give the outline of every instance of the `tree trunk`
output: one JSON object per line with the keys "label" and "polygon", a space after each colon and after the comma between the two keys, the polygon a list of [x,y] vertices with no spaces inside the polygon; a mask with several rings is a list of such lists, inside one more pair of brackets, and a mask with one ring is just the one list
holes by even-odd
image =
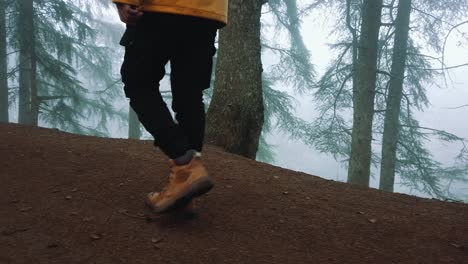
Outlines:
{"label": "tree trunk", "polygon": [[7,47],[6,24],[6,4],[4,0],[1,0],[0,3],[0,122],[9,122],[9,114],[8,109],[9,105],[8,101],[8,88],[7,67],[8,63],[7,52]]}
{"label": "tree trunk", "polygon": [[264,111],[262,87],[262,66],[261,62],[260,25],[261,9],[266,0],[230,0],[229,5],[229,25],[220,31],[219,38],[219,49],[213,97],[207,115],[207,139],[216,145],[223,147],[226,151],[250,158],[255,159],[264,120]]}
{"label": "tree trunk", "polygon": [[[300,22],[299,13],[296,0],[287,0],[289,1],[285,1],[286,8],[286,12],[289,22],[288,29],[291,33],[290,35],[292,39],[291,43],[292,43],[293,47],[299,51],[307,51],[307,49],[303,41],[302,36],[300,30]],[[309,57],[309,54],[305,54],[303,55]]]}
{"label": "tree trunk", "polygon": [[373,118],[377,68],[377,56],[379,33],[381,22],[382,4],[382,0],[365,0],[363,4],[361,31],[358,52],[358,58],[356,68],[356,81],[357,87],[353,87],[353,123],[351,151],[348,174],[348,182],[369,187],[371,156],[372,130]]}
{"label": "tree trunk", "polygon": [[141,135],[140,123],[136,114],[132,108],[130,106],[129,108],[129,114],[128,125],[129,123],[128,138],[131,139],[140,139]]}
{"label": "tree trunk", "polygon": [[34,24],[34,11],[33,6],[31,0],[31,13],[32,15],[29,21],[30,31],[30,43],[31,43],[30,47],[31,57],[31,73],[30,78],[31,78],[30,82],[31,86],[31,99],[30,120],[30,124],[38,127],[39,117],[39,111],[40,101],[38,93],[37,78],[37,65],[36,42],[36,38]]}
{"label": "tree trunk", "polygon": [[396,20],[395,38],[394,43],[391,74],[387,102],[384,124],[381,170],[379,188],[386,191],[393,192],[395,175],[396,157],[396,152],[400,126],[399,119],[401,104],[403,89],[404,76],[406,65],[406,61],[410,26],[411,6],[411,0],[399,1],[398,12]]}
{"label": "tree trunk", "polygon": [[[31,87],[31,99],[30,120],[30,124],[36,126],[38,126],[39,118],[39,110],[40,102],[38,93],[37,80],[37,59],[35,45],[35,37],[32,38],[31,55],[31,76],[30,74],[31,80],[30,79]],[[34,28],[31,30],[33,35],[34,37]]]}
{"label": "tree trunk", "polygon": [[33,76],[32,71],[32,58],[33,36],[33,0],[18,0],[19,13],[18,22],[18,36],[20,52],[19,67],[19,88],[18,123],[23,124],[32,124],[31,111],[31,81]]}
{"label": "tree trunk", "polygon": [[357,30],[353,27],[352,22],[352,12],[351,1],[353,0],[347,0],[346,3],[346,21],[347,29],[349,30],[352,35],[352,79],[353,87],[357,87],[357,74],[356,69],[357,65],[358,47],[358,34]]}

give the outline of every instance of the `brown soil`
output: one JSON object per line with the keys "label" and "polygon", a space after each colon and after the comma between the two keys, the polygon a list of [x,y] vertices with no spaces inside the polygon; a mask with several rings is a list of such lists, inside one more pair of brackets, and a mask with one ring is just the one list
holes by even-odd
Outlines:
{"label": "brown soil", "polygon": [[216,147],[207,146],[204,157],[208,168],[217,180],[217,185],[210,193],[197,201],[196,217],[187,214],[155,215],[144,208],[143,199],[147,192],[160,189],[166,181],[169,171],[165,157],[153,148],[151,142],[78,136],[49,129],[0,124],[0,263],[426,263],[468,263],[468,205],[443,202],[361,188],[259,163],[226,153]]}

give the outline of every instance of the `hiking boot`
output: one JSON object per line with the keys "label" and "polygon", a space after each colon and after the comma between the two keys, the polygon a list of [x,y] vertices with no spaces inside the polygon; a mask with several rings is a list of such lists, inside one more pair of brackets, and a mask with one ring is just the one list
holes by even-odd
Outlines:
{"label": "hiking boot", "polygon": [[202,195],[209,191],[214,185],[214,181],[208,175],[207,171],[202,163],[199,155],[195,155],[187,165],[177,165],[173,159],[169,161],[171,172],[168,183],[161,192],[155,192],[148,194],[145,204],[158,213],[162,213],[181,208],[186,207],[191,201],[194,198]]}
{"label": "hiking boot", "polygon": [[[189,203],[184,206],[172,208],[171,213],[182,214],[196,214],[196,206],[195,199],[192,199]],[[160,195],[160,192],[151,192],[147,195],[147,199],[145,200],[145,204],[155,212],[155,208],[151,201],[157,200],[159,195]]]}

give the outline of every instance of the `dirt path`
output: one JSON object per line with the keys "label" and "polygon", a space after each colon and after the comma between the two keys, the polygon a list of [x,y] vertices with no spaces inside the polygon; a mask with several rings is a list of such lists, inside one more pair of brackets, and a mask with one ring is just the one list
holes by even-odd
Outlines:
{"label": "dirt path", "polygon": [[209,194],[198,201],[198,216],[194,218],[184,214],[159,216],[147,211],[141,202],[147,192],[161,188],[169,172],[166,159],[147,142],[78,136],[53,130],[0,124],[0,263],[270,263],[468,263],[468,205],[442,202],[360,188],[270,166],[225,153],[215,147],[207,147],[204,156],[208,168],[217,179],[217,185]]}

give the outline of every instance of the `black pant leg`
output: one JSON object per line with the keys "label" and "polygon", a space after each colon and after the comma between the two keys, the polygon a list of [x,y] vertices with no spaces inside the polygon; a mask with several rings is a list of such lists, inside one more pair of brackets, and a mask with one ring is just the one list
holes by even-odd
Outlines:
{"label": "black pant leg", "polygon": [[176,119],[181,129],[182,129],[188,140],[189,148],[201,152],[203,145],[205,130],[205,106],[203,102],[203,94],[202,90],[195,90],[184,92],[176,89],[176,92],[173,92],[173,100],[172,107],[176,115]]}
{"label": "black pant leg", "polygon": [[140,121],[148,132],[155,138],[154,142],[169,158],[173,159],[182,156],[189,148],[188,140],[180,126],[175,123],[168,108],[161,95],[159,89],[159,82],[165,76],[165,71],[164,67],[169,59],[170,49],[171,37],[166,30],[158,28],[159,23],[153,19],[149,20],[143,20],[136,26],[135,35],[127,42],[124,61],[121,69],[122,79],[126,96],[130,99],[130,105],[137,114]]}
{"label": "black pant leg", "polygon": [[178,31],[176,49],[171,59],[171,84],[173,100],[172,105],[172,109],[176,114],[176,118],[180,126],[184,132],[191,148],[201,152],[203,144],[205,129],[205,107],[203,101],[203,90],[210,87],[213,64],[213,57],[216,51],[214,44],[217,30],[215,26],[210,21],[194,18],[184,17],[185,25]]}

